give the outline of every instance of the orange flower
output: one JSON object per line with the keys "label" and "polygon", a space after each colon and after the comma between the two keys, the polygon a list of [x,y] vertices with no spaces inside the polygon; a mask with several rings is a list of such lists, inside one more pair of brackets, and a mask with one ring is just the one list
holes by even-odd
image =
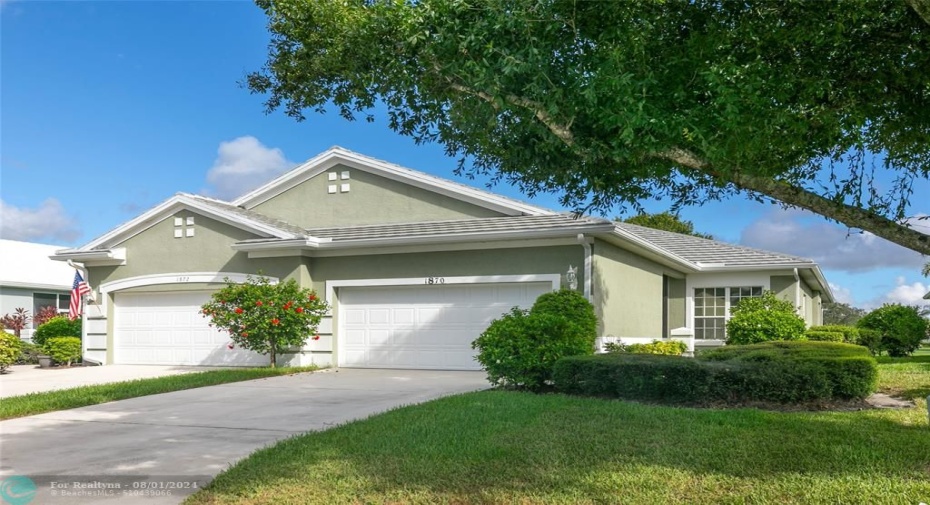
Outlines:
{"label": "orange flower", "polygon": [[278,325],[280,323],[279,319],[275,318],[271,320],[272,325]]}

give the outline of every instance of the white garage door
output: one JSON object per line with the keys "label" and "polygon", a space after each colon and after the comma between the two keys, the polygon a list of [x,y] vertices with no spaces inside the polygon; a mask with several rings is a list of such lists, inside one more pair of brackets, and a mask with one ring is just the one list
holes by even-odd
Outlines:
{"label": "white garage door", "polygon": [[348,367],[441,369],[475,370],[481,368],[475,360],[471,344],[490,323],[515,306],[529,308],[540,294],[551,291],[553,285],[548,282],[477,284],[343,288],[339,290],[340,348],[340,365]]}
{"label": "white garage door", "polygon": [[209,326],[208,320],[199,313],[201,305],[209,300],[210,292],[168,292],[164,293],[117,293],[115,299],[114,328],[114,363],[121,364],[197,365],[268,365],[268,357],[239,348],[229,349],[230,338],[227,334]]}

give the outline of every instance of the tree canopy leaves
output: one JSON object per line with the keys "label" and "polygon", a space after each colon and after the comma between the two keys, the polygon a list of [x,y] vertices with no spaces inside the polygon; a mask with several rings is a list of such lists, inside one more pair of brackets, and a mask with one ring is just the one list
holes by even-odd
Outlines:
{"label": "tree canopy leaves", "polygon": [[646,198],[670,198],[677,207],[742,194],[811,210],[852,227],[866,230],[920,252],[930,254],[930,237],[904,225],[915,181],[930,180],[930,24],[919,11],[929,0],[763,0],[748,2],[733,0],[590,2],[566,0],[339,0],[257,0],[268,16],[272,39],[266,68],[247,76],[250,90],[268,95],[268,110],[281,108],[297,119],[334,105],[345,118],[370,118],[376,105],[384,103],[391,128],[420,142],[440,142],[448,153],[474,162],[459,169],[492,173],[531,194],[543,191],[563,194],[562,203],[582,210],[637,209]]}
{"label": "tree canopy leaves", "polygon": [[689,235],[707,239],[713,239],[712,235],[694,231],[694,224],[690,221],[681,219],[680,217],[669,212],[662,212],[653,214],[643,213],[632,216],[623,220],[623,222],[660,230]]}

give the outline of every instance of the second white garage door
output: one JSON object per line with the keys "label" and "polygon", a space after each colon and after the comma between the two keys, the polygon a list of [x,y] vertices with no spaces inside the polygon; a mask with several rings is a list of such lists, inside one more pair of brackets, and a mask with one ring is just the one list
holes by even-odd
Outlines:
{"label": "second white garage door", "polygon": [[209,326],[209,321],[199,313],[201,305],[209,300],[210,292],[181,291],[156,293],[117,293],[115,297],[114,332],[114,364],[138,364],[228,366],[268,365],[269,357],[239,348],[229,349],[230,338],[227,334]]}
{"label": "second white garage door", "polygon": [[553,290],[550,282],[528,282],[530,283],[464,284],[423,286],[357,287],[339,289],[339,362],[341,366],[352,367],[469,370],[476,370],[481,368],[475,360],[471,344],[490,323],[515,306],[529,308],[540,294]]}

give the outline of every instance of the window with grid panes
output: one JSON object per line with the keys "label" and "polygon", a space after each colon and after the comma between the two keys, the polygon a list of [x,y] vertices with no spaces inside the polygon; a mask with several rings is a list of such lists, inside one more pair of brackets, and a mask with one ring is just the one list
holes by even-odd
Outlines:
{"label": "window with grid panes", "polygon": [[730,310],[736,306],[742,298],[761,297],[763,289],[761,286],[748,286],[750,287],[706,288],[695,288],[694,293],[694,330],[696,339],[713,340],[726,340],[726,323],[730,316]]}

